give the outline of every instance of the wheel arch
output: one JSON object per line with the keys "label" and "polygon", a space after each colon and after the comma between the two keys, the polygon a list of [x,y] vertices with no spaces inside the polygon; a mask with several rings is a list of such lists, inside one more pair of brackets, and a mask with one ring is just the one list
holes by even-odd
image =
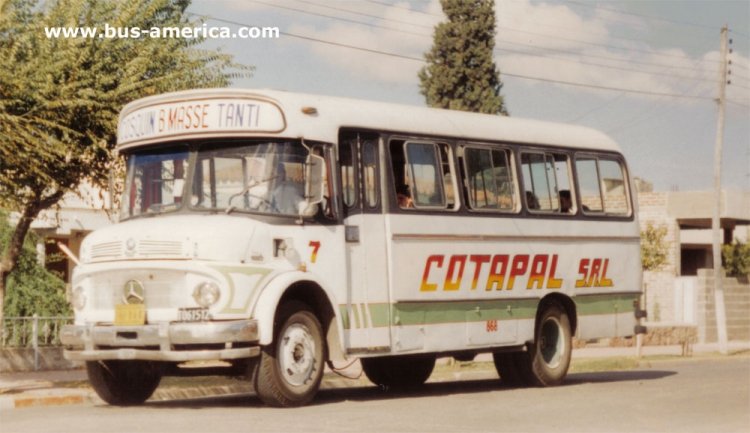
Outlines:
{"label": "wheel arch", "polygon": [[336,313],[334,308],[335,302],[331,294],[324,289],[322,284],[309,274],[294,275],[286,274],[271,281],[261,294],[254,308],[253,315],[258,321],[259,341],[260,345],[270,345],[273,341],[275,328],[280,306],[289,301],[294,300],[304,303],[310,307],[322,326],[328,349],[328,357],[335,360],[344,359],[343,344],[340,329],[340,318]]}
{"label": "wheel arch", "polygon": [[554,304],[560,305],[566,311],[571,328],[571,335],[575,335],[577,328],[577,310],[576,305],[572,298],[561,293],[553,293],[542,298],[538,305],[536,315],[536,323],[538,323],[541,316],[544,311],[549,305]]}

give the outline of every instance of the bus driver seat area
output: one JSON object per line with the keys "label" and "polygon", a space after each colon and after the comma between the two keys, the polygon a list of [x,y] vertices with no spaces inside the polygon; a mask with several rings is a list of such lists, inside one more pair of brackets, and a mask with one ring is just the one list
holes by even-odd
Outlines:
{"label": "bus driver seat area", "polygon": [[286,175],[286,170],[283,163],[277,164],[277,184],[272,192],[271,205],[272,210],[279,213],[297,215],[299,204],[303,201],[303,197],[301,193],[301,186],[296,182],[288,179]]}

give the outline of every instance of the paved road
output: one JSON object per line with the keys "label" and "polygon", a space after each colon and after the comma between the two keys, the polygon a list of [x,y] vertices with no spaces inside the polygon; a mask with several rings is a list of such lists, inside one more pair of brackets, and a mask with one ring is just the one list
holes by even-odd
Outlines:
{"label": "paved road", "polygon": [[632,371],[571,374],[564,386],[544,389],[507,389],[500,387],[491,372],[479,372],[480,379],[429,383],[419,392],[386,393],[372,387],[323,390],[312,406],[295,409],[275,409],[263,407],[253,396],[233,396],[208,399],[150,403],[140,407],[124,408],[91,405],[19,409],[2,413],[0,433],[95,432],[319,432],[499,432],[504,431],[587,432],[709,432],[750,431],[750,357],[710,359],[655,362]]}

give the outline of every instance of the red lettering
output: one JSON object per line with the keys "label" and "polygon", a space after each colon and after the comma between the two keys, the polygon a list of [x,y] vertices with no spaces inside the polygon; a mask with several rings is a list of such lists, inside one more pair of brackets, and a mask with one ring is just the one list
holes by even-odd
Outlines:
{"label": "red lettering", "polygon": [[547,289],[557,289],[561,288],[562,284],[562,280],[555,277],[557,267],[558,255],[553,255],[552,260],[550,266],[550,270],[547,282]]}
{"label": "red lettering", "polygon": [[490,261],[490,255],[470,255],[469,260],[475,265],[475,269],[473,277],[472,282],[471,290],[475,290],[477,286],[478,282],[478,278],[480,274],[482,265]]}
{"label": "red lettering", "polygon": [[525,274],[528,268],[529,259],[529,255],[518,255],[513,258],[513,262],[511,268],[510,275],[508,281],[507,290],[513,290],[514,282],[516,277]]}
{"label": "red lettering", "polygon": [[527,289],[532,289],[535,284],[538,290],[539,289],[543,288],[546,271],[548,260],[548,255],[535,255],[532,262],[530,275],[528,281],[527,285]]}
{"label": "red lettering", "polygon": [[601,278],[600,279],[600,286],[603,287],[612,287],[613,285],[613,281],[606,276],[607,271],[608,267],[609,259],[605,259],[604,261]]}
{"label": "red lettering", "polygon": [[587,284],[588,271],[589,259],[581,259],[579,266],[579,273],[581,278],[575,281],[575,287],[588,287]]}
{"label": "red lettering", "polygon": [[444,259],[444,255],[432,255],[427,258],[424,271],[420,288],[420,291],[435,291],[437,288],[437,284],[433,283],[428,283],[429,274],[430,272],[431,266],[434,262],[438,268],[442,267]]}
{"label": "red lettering", "polygon": [[[492,259],[490,270],[486,285],[486,291],[491,291],[494,284],[495,286],[495,290],[502,290],[509,260],[509,255],[495,255]],[[502,266],[498,271],[498,265]]]}
{"label": "red lettering", "polygon": [[588,281],[585,287],[599,286],[599,274],[601,266],[601,259],[593,259]]}
{"label": "red lettering", "polygon": [[[444,291],[454,291],[459,289],[461,282],[467,258],[467,255],[456,255],[451,257],[449,264],[447,273],[444,284]],[[458,276],[454,279],[455,268],[457,263],[459,264]]]}

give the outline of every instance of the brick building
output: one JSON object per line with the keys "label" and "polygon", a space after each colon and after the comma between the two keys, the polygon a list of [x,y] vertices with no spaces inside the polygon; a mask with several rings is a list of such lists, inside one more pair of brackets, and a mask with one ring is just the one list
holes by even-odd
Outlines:
{"label": "brick building", "polygon": [[[667,264],[658,270],[644,272],[644,288],[649,321],[654,326],[677,326],[688,325],[696,327],[699,342],[716,341],[716,332],[713,285],[713,265],[711,219],[715,202],[713,192],[707,191],[672,192],[653,192],[643,181],[636,181],[638,192],[639,217],[642,231],[649,225],[666,228]],[[746,278],[725,278],[723,282],[725,294],[729,339],[750,341],[750,286]],[[750,192],[722,191],[721,222],[723,243],[730,243],[735,239],[747,244],[750,234]]]}

